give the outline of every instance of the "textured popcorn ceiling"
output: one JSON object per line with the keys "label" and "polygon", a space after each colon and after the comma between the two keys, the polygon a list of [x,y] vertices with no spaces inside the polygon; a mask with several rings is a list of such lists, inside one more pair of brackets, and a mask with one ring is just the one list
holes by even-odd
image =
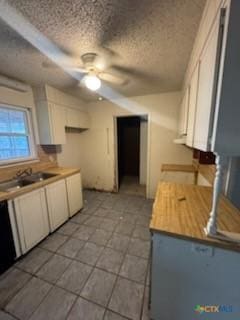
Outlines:
{"label": "textured popcorn ceiling", "polygon": [[[84,53],[94,51],[111,60],[112,63],[132,72],[123,74],[130,81],[124,86],[110,86],[126,96],[139,95],[178,90],[181,86],[205,2],[205,0],[64,0],[9,0],[8,2],[26,17],[35,27],[67,53],[76,58],[76,64],[80,62],[79,57]],[[48,62],[47,58],[40,53],[15,32],[10,29],[4,22],[0,21],[0,73],[23,80],[32,84],[39,84],[46,83],[69,92],[76,94],[87,99],[91,97],[86,89],[79,89],[75,80],[71,78],[59,68],[46,69],[42,67],[42,62]]]}

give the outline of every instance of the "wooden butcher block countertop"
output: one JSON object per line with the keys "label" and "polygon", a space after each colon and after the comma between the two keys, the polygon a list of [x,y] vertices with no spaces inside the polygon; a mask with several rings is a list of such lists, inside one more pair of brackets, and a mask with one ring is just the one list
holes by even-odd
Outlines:
{"label": "wooden butcher block countertop", "polygon": [[185,172],[194,173],[198,171],[197,168],[194,167],[194,165],[187,165],[171,164],[162,164],[161,171],[179,172]]}
{"label": "wooden butcher block countertop", "polygon": [[67,177],[79,172],[80,172],[80,168],[70,168],[54,167],[42,171],[45,173],[52,173],[57,175],[55,176],[42,181],[36,182],[18,189],[18,190],[10,192],[0,192],[0,201],[12,199],[23,194],[27,193],[42,187],[49,184]]}
{"label": "wooden butcher block countertop", "polygon": [[[236,251],[240,251],[240,245],[214,239],[206,236],[204,232],[204,228],[207,224],[211,208],[212,198],[212,188],[209,187],[162,182],[163,183],[159,183],[153,208],[152,218],[150,224],[150,230],[153,232],[159,232],[174,237],[192,241],[196,241],[208,245],[218,246],[222,248]],[[222,230],[238,233],[240,233],[240,211],[232,205],[230,201],[223,196],[221,196],[218,212],[218,228]]]}

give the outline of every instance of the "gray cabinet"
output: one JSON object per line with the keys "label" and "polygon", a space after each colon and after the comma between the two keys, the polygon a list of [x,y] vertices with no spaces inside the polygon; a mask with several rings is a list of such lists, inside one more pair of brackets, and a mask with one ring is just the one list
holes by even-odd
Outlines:
{"label": "gray cabinet", "polygon": [[[204,319],[221,320],[234,320],[239,316],[240,304],[240,273],[239,269],[240,261],[240,256],[238,252],[231,251],[194,242],[168,236],[158,233],[153,233],[152,252],[150,314],[152,320],[192,320],[202,316]],[[197,305],[224,305],[230,308],[232,305],[232,312],[207,313],[200,315],[195,310]]]}

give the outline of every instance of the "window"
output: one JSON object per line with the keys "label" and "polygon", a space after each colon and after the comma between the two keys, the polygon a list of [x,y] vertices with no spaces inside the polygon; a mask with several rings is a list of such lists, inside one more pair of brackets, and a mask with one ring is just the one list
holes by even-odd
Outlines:
{"label": "window", "polygon": [[30,117],[30,112],[27,108],[9,107],[0,105],[0,164],[12,162],[28,160],[34,157],[35,153],[31,128]]}

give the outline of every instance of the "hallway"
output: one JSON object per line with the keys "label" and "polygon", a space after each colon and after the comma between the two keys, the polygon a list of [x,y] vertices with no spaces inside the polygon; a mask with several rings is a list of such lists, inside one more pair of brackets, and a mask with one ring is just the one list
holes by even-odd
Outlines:
{"label": "hallway", "polygon": [[127,195],[130,195],[142,197],[146,197],[146,185],[140,185],[139,180],[139,178],[134,176],[123,176],[121,184],[119,188],[119,193]]}

